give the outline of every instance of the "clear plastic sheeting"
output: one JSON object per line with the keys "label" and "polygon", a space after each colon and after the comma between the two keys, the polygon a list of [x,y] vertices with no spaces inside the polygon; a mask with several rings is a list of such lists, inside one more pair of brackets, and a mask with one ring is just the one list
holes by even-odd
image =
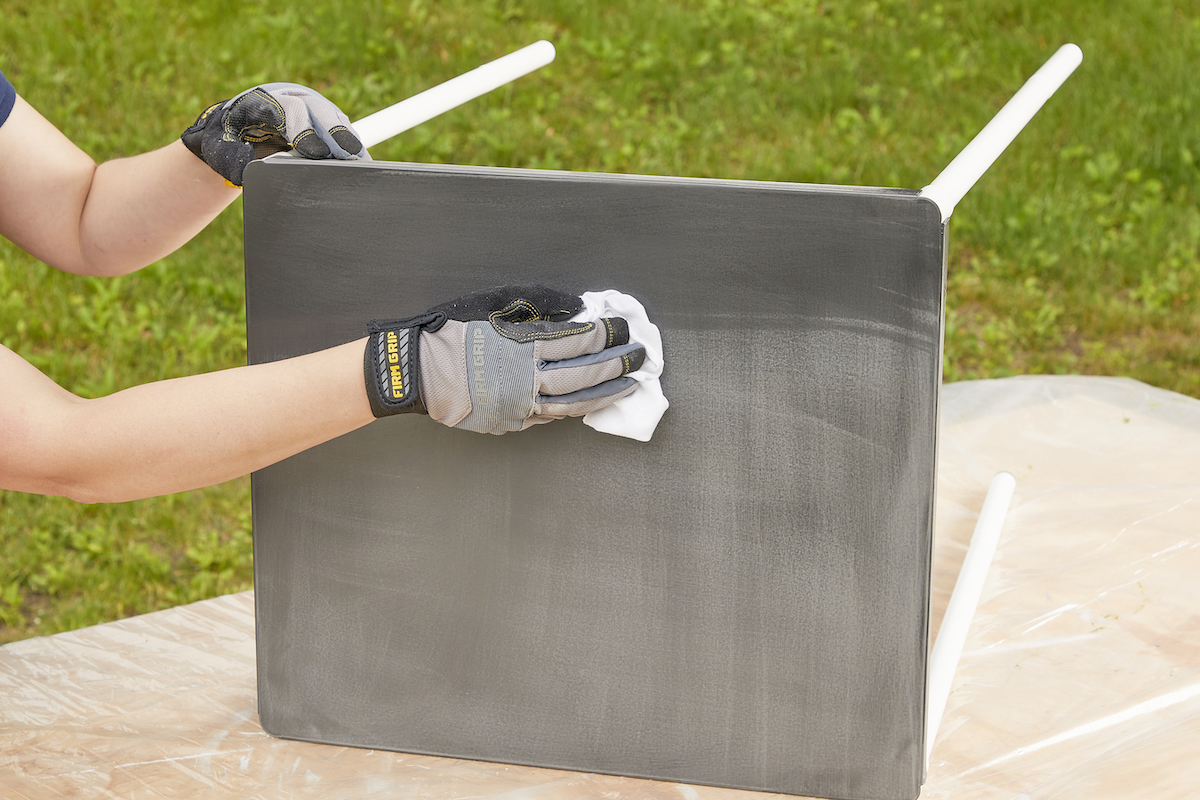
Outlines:
{"label": "clear plastic sheeting", "polygon": [[[936,633],[991,477],[1003,469],[1017,476],[1016,492],[932,752],[923,798],[1105,798],[1194,796],[1200,784],[1200,401],[1118,378],[1028,377],[947,385],[943,390],[933,585],[933,628]],[[731,790],[274,740],[260,729],[256,715],[253,598],[243,593],[95,627],[0,647],[0,798],[226,798],[497,797],[563,800],[582,798],[749,798],[763,795]]]}
{"label": "clear plastic sheeting", "polygon": [[1200,401],[1121,378],[1022,378],[948,385],[943,392],[934,583],[934,627],[939,623],[989,478],[1003,468],[1017,477],[1016,492],[932,752],[924,797],[1049,797],[1062,798],[1195,797],[1200,788]]}

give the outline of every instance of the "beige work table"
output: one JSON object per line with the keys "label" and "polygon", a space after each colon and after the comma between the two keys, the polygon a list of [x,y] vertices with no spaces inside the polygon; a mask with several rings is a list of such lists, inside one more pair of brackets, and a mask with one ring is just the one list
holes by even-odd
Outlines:
{"label": "beige work table", "polygon": [[[945,385],[943,389],[933,581],[933,628],[936,632],[989,482],[1001,469],[1015,474],[1017,489],[933,750],[922,798],[1160,798],[1200,796],[1200,401],[1124,379],[1065,377],[1026,377]],[[411,797],[570,800],[593,797],[752,800],[752,792],[284,741],[263,733],[256,716],[253,595],[246,592],[0,648],[0,798],[324,798]]]}

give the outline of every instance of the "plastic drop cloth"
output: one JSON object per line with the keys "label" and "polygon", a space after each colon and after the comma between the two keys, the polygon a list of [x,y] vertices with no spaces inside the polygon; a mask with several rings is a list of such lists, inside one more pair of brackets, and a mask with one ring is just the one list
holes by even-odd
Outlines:
{"label": "plastic drop cloth", "polygon": [[[1200,402],[1122,378],[1030,377],[947,385],[943,391],[933,586],[933,626],[936,631],[993,473],[1007,469],[1017,477],[1016,493],[935,744],[922,798],[1075,798],[1186,797],[1200,792]],[[757,793],[283,741],[266,736],[256,721],[253,595],[243,593],[63,634],[0,646],[0,798],[221,798],[506,797],[552,800],[598,797],[748,800]]]}

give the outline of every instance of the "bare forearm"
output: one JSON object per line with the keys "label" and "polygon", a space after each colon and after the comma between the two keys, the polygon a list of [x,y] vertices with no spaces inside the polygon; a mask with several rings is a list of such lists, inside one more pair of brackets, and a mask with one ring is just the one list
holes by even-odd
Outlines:
{"label": "bare forearm", "polygon": [[117,502],[196,488],[241,476],[362,426],[373,420],[365,392],[362,370],[363,341],[358,341],[298,358],[142,385],[94,400],[82,400],[59,390],[52,401],[31,409],[29,425],[15,427],[37,432],[37,437],[13,443],[26,454],[25,463],[13,471],[7,487],[25,491],[65,495],[84,502]]}
{"label": "bare forearm", "polygon": [[90,190],[80,216],[79,234],[81,262],[78,271],[94,275],[115,275],[133,271],[170,254],[196,235],[239,195],[240,190],[230,187],[203,162],[188,151],[181,142],[176,141],[165,147],[130,158],[107,162],[96,168]]}
{"label": "bare forearm", "polygon": [[239,191],[226,185],[223,179],[178,141],[152,152],[107,162],[100,167],[19,96],[9,119],[0,130],[0,231],[31,254],[63,271],[94,275],[115,275],[134,271],[172,252],[197,233],[238,196]]}

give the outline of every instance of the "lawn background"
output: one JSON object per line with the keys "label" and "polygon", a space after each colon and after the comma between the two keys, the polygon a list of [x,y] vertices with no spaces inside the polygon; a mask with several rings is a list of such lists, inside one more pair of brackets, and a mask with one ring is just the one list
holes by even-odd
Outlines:
{"label": "lawn background", "polygon": [[[1200,89],[1200,3],[1151,0],[973,0],[969,2],[748,0],[734,2],[529,0],[309,2],[298,7],[251,0],[168,2],[76,0],[0,1],[0,68],[31,103],[98,161],[133,154],[169,143],[208,104],[265,80],[289,80],[312,85],[357,118],[535,40],[549,38],[559,51],[552,66],[375,148],[378,159],[921,188],[930,181],[1059,45],[1072,40],[1084,50],[1084,64],[956,209],[951,224],[945,369],[946,381],[1035,373],[1124,375],[1200,397]],[[0,492],[0,642],[46,634],[250,587],[252,578],[248,480],[204,490],[125,504],[87,506],[60,499]],[[92,279],[60,274],[0,240],[0,341],[80,396],[100,396],[142,382],[239,365],[246,361],[240,200],[181,251],[131,277]]]}

